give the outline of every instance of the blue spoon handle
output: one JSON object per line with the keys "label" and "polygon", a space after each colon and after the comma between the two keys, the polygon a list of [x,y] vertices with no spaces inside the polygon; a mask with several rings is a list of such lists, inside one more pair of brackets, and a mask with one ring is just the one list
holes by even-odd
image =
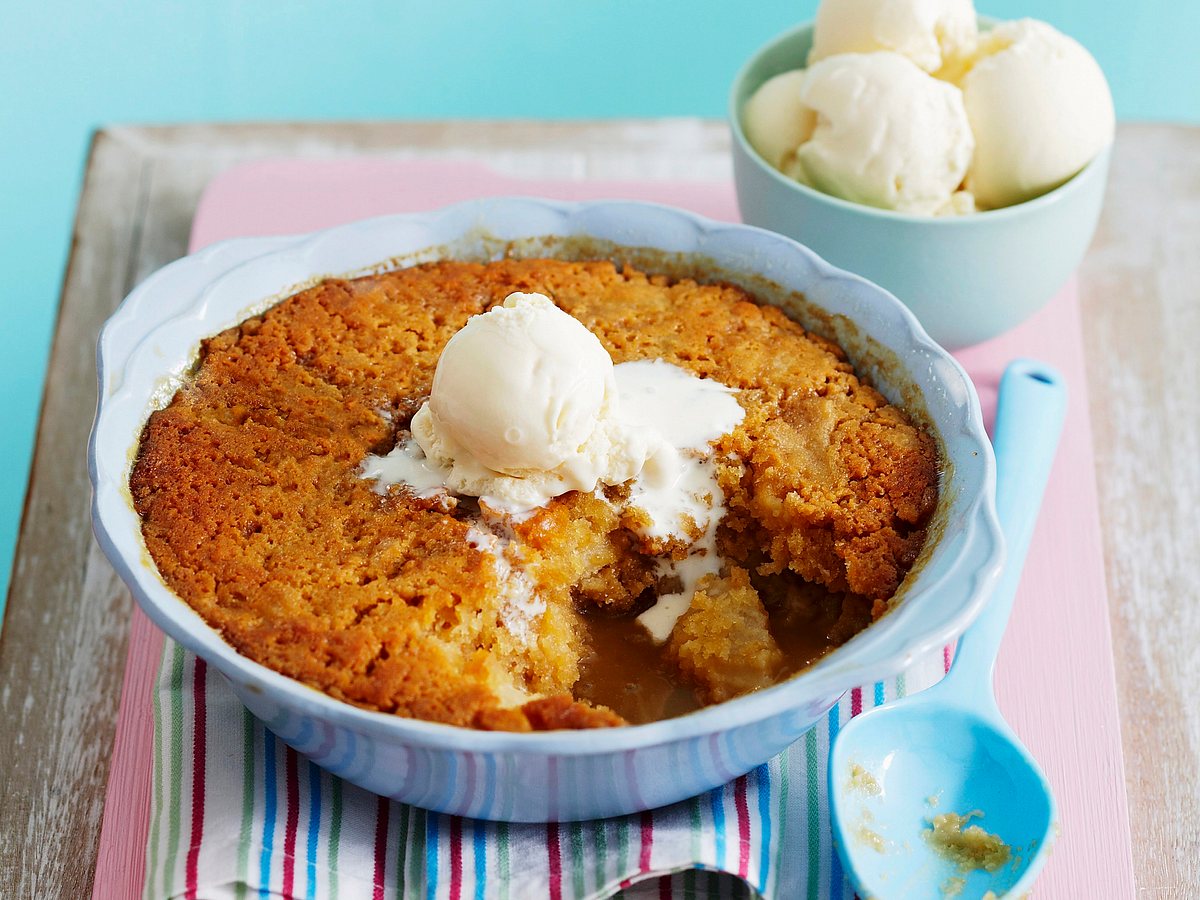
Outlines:
{"label": "blue spoon handle", "polygon": [[1006,559],[1003,571],[981,614],[960,640],[949,681],[966,690],[990,688],[996,657],[1007,625],[1060,436],[1067,403],[1067,390],[1062,376],[1047,364],[1019,358],[1008,365],[1001,381],[993,441],[997,463],[997,510],[1006,546]]}

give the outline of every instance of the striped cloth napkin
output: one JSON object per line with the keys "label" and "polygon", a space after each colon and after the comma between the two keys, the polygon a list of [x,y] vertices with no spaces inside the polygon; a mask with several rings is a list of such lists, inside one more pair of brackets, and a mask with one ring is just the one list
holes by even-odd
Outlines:
{"label": "striped cloth napkin", "polygon": [[938,681],[949,666],[949,652],[923,661],[893,680],[851,690],[824,721],[771,762],[701,797],[653,811],[602,821],[538,825],[491,823],[429,812],[372,795],[324,772],[285,745],[244,709],[222,676],[167,639],[153,697],[154,758],[144,897],[231,898],[235,897],[334,898],[512,898],[690,897],[853,898],[831,845],[826,796],[826,763],[830,740],[847,717]]}

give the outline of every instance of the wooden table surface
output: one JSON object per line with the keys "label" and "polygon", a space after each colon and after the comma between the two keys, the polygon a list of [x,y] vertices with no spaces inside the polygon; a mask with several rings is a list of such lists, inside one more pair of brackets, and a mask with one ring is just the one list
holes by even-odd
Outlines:
{"label": "wooden table surface", "polygon": [[[721,122],[678,119],[592,123],[495,122],[227,125],[109,128],[95,135],[78,210],[0,649],[0,895],[18,897],[87,897],[91,887],[125,656],[131,599],[92,539],[84,450],[95,402],[94,340],[102,323],[136,282],[184,253],[197,200],[211,175],[236,162],[267,156],[333,157],[364,153],[394,157],[435,156],[482,160],[509,174],[560,177],[728,179],[728,138]],[[1082,268],[1080,288],[1138,894],[1146,897],[1182,898],[1200,895],[1200,712],[1186,699],[1200,672],[1200,412],[1200,128],[1130,123],[1119,128],[1106,208],[1095,242]]]}

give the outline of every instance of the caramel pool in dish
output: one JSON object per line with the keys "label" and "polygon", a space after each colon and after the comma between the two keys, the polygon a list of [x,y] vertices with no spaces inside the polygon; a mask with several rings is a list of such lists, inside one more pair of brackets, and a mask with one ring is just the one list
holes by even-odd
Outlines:
{"label": "caramel pool in dish", "polygon": [[[433,263],[360,279],[325,281],[206,341],[197,368],[167,407],[150,416],[130,481],[147,548],[167,584],[243,655],[357,706],[469,727],[517,730],[587,727],[658,720],[772,684],[797,672],[881,616],[920,551],[937,498],[938,454],[932,438],[856,376],[841,351],[737,287],[657,277],[599,262],[507,260],[491,263]],[[593,333],[616,364],[656,359],[731,390],[742,420],[707,449],[717,488],[707,498],[718,515],[710,568],[665,637],[652,635],[637,618],[685,581],[679,574],[701,534],[663,539],[651,533],[630,482],[571,491],[516,515],[467,495],[380,484],[363,476],[364,460],[385,457],[409,439],[413,416],[426,404],[442,348],[470,319],[500,304],[513,292],[539,292]]]}

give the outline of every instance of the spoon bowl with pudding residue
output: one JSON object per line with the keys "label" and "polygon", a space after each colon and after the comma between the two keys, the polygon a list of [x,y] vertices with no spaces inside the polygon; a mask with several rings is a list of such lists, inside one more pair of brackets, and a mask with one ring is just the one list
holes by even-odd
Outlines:
{"label": "spoon bowl with pudding residue", "polygon": [[994,439],[997,461],[997,508],[1007,547],[1007,567],[983,612],[959,642],[954,665],[944,680],[933,688],[856,718],[837,736],[829,760],[830,805],[834,839],[848,875],[860,895],[878,900],[959,897],[965,900],[1021,894],[1028,890],[1045,860],[1056,829],[1056,810],[1050,786],[1035,760],[1001,716],[991,687],[995,660],[1005,630],[1065,414],[1066,388],[1060,375],[1043,364],[1020,359],[1008,367],[1001,383]]}

